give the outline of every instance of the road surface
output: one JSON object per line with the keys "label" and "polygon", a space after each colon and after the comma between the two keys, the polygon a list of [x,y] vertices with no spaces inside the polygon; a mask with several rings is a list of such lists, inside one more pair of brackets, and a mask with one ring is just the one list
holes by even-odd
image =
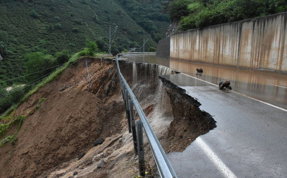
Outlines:
{"label": "road surface", "polygon": [[[160,59],[153,56],[138,56],[128,56],[129,60],[139,62],[158,63],[187,74],[180,74],[165,76],[168,80],[185,89],[188,94],[193,97],[198,99],[201,104],[200,109],[204,110],[213,116],[217,123],[217,127],[206,134],[199,137],[189,146],[182,152],[170,153],[168,156],[179,178],[200,177],[208,178],[235,177],[287,177],[287,75],[268,72],[245,70],[220,66],[212,66],[205,64],[195,64],[174,60],[170,60]],[[224,92],[219,90],[217,84],[223,80],[230,80],[233,88],[232,92]],[[194,73],[195,69],[201,67],[205,73],[201,76],[196,77]]]}
{"label": "road surface", "polygon": [[185,178],[190,177],[250,177],[287,177],[287,110],[278,108],[248,97],[243,96],[237,93],[219,91],[218,87],[185,75],[179,74],[177,75],[166,76],[166,78],[185,89],[190,96],[197,98],[201,105],[200,109],[204,110],[213,116],[217,123],[217,127],[206,134],[199,137],[184,151],[180,153],[170,153],[169,157],[179,177]]}

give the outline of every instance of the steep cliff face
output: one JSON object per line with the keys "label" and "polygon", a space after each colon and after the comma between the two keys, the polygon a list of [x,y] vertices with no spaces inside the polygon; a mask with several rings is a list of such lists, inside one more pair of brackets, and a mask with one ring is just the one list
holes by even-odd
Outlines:
{"label": "steep cliff face", "polygon": [[165,147],[168,152],[174,151],[179,152],[183,151],[193,141],[199,136],[207,133],[216,127],[216,122],[211,115],[204,111],[199,108],[201,104],[194,98],[186,94],[185,90],[177,86],[164,77],[160,77],[169,98],[172,110],[173,115],[173,119],[168,128],[167,136],[165,138]]}

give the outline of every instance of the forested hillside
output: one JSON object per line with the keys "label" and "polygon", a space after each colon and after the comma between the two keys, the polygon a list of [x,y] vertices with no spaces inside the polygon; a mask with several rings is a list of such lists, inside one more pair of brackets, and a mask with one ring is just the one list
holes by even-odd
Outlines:
{"label": "forested hillside", "polygon": [[163,6],[166,1],[158,0],[138,0],[140,1],[132,0],[117,0],[126,11],[130,17],[132,17],[134,21],[142,27],[146,32],[150,33],[152,38],[156,41],[159,41],[163,36],[163,32],[167,31],[167,26],[166,26],[169,19],[167,14],[165,14],[165,10]]}
{"label": "forested hillside", "polygon": [[287,0],[172,0],[169,5],[169,9],[170,17],[174,22],[179,23],[180,28],[183,30],[194,28],[200,28],[211,25],[242,20],[247,18],[251,18],[255,17],[264,16],[281,12],[287,11]]}
{"label": "forested hillside", "polygon": [[109,26],[111,28],[113,39],[113,51],[118,51],[127,50],[133,47],[141,47],[143,39],[149,39],[146,49],[154,49],[157,41],[164,36],[165,31],[169,23],[168,16],[162,13],[162,5],[161,0],[148,1],[126,0],[128,1],[118,0],[0,0],[0,53],[3,59],[0,59],[0,86],[4,87],[9,86],[16,82],[20,83],[24,82],[22,76],[28,72],[25,69],[25,62],[31,52],[41,52],[41,55],[49,58],[53,58],[57,52],[63,51],[70,54],[85,47],[87,41],[95,41],[100,51],[107,51],[108,45]]}

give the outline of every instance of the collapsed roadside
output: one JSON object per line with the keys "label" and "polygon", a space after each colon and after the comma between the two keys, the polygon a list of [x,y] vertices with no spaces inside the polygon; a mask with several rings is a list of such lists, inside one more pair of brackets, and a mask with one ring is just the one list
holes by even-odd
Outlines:
{"label": "collapsed roadside", "polygon": [[[115,67],[113,60],[104,60],[86,57],[73,64],[57,78],[43,87],[25,102],[19,106],[13,114],[15,116],[27,116],[17,136],[17,140],[12,144],[4,145],[0,150],[1,159],[0,164],[1,170],[0,177],[67,177],[71,176],[84,177],[132,177],[138,175],[137,164],[137,159],[133,152],[132,135],[128,133],[126,117]],[[200,122],[200,120],[192,121],[192,110],[200,113],[199,104],[191,106],[192,102],[184,102],[187,112],[178,109],[175,101],[180,101],[184,93],[180,93],[175,97],[171,97],[178,92],[168,85],[163,86],[158,77],[163,71],[156,65],[136,64],[136,78],[133,64],[122,62],[121,67],[126,78],[131,85],[157,135],[168,152],[183,150],[187,146],[198,136],[207,132],[215,126],[213,121],[213,127],[208,128],[203,132],[189,131],[196,128],[193,123]],[[147,151],[146,159],[151,172],[154,165],[150,160],[151,156],[147,144],[144,145]],[[176,130],[183,130],[183,132],[176,132]],[[204,113],[197,116],[206,116]],[[173,145],[181,145],[180,148]],[[163,90],[172,91],[167,93]],[[177,114],[181,112],[184,116]],[[181,124],[176,124],[179,120]],[[184,118],[184,122],[180,121]]]}

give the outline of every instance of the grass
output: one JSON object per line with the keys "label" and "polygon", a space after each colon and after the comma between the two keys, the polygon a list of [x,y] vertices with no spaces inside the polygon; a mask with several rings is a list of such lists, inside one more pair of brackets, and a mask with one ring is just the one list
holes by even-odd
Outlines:
{"label": "grass", "polygon": [[6,136],[4,139],[0,140],[0,147],[1,147],[6,144],[8,143],[12,143],[12,144],[16,142],[16,139],[17,141],[16,135],[8,135],[10,136]]}
{"label": "grass", "polygon": [[38,102],[35,109],[37,110],[41,107],[42,103],[43,103],[48,99],[46,98],[40,98],[38,101]]}
{"label": "grass", "polygon": [[4,123],[2,119],[3,124],[2,122],[0,125],[0,137],[4,136],[5,134],[11,127],[16,126],[17,128],[17,133],[18,131],[21,127],[24,121],[27,117],[22,115],[18,116],[12,117],[11,116],[7,116],[5,120],[5,121]]}

